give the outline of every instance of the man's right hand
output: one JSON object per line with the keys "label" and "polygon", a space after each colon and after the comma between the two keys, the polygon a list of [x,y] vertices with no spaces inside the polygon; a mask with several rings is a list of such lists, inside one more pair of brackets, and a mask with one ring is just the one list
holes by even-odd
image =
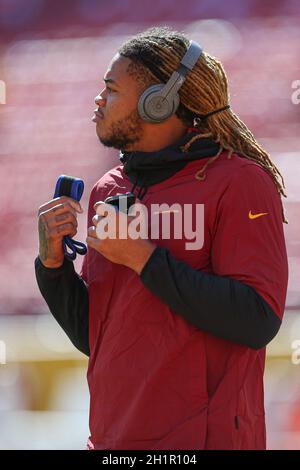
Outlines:
{"label": "man's right hand", "polygon": [[63,196],[53,199],[39,207],[38,214],[39,249],[39,257],[43,265],[50,268],[58,268],[64,263],[63,237],[67,235],[71,237],[75,236],[77,232],[77,212],[82,213],[83,211],[79,202],[67,196]]}

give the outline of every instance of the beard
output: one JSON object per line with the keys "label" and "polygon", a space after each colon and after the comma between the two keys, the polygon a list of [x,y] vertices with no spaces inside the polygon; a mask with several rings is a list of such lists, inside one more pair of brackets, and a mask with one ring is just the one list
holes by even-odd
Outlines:
{"label": "beard", "polygon": [[142,137],[143,131],[142,124],[142,120],[138,113],[137,109],[134,109],[129,115],[111,124],[104,137],[97,132],[99,140],[103,145],[107,147],[112,147],[124,151],[130,149],[130,145],[134,144],[140,141]]}

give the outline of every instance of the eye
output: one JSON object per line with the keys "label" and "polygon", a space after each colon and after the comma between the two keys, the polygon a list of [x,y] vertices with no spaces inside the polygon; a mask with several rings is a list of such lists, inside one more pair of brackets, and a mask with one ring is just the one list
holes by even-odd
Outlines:
{"label": "eye", "polygon": [[110,88],[111,87],[106,87],[106,89],[109,93],[113,93],[115,91]]}

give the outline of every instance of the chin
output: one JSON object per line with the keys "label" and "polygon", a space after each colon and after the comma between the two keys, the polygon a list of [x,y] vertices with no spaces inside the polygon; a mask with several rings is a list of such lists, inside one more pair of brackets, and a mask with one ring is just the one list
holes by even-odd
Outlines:
{"label": "chin", "polygon": [[98,136],[100,143],[106,147],[108,147],[119,148],[115,146],[115,142],[103,135],[98,135]]}
{"label": "chin", "polygon": [[107,137],[103,131],[103,129],[99,130],[101,129],[96,128],[96,132],[97,136],[101,142],[103,138],[105,141],[107,138]]}

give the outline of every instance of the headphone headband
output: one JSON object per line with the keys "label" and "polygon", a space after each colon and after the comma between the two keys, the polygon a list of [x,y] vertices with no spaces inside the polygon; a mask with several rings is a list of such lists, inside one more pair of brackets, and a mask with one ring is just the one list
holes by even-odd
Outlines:
{"label": "headphone headband", "polygon": [[197,43],[191,39],[189,47],[181,61],[182,66],[183,65],[190,70],[192,70],[202,52],[202,50],[201,46]]}
{"label": "headphone headband", "polygon": [[190,41],[190,45],[187,51],[181,61],[179,66],[177,70],[173,72],[170,78],[162,90],[161,95],[166,98],[170,93],[177,93],[183,84],[185,80],[187,73],[192,70],[202,52],[201,48],[195,41]]}

